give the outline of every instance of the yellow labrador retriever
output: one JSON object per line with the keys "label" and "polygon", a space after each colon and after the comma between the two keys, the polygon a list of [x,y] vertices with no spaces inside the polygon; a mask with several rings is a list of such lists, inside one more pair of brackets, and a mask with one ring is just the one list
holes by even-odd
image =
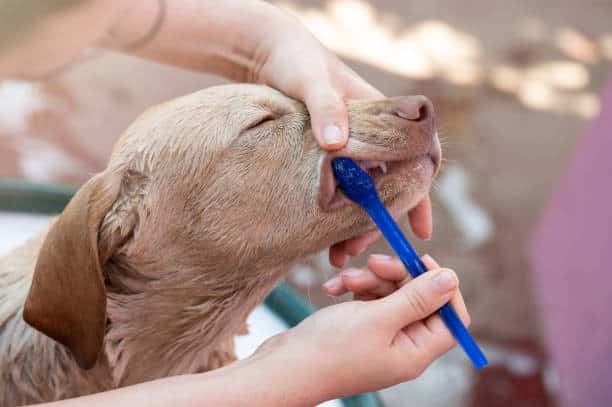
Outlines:
{"label": "yellow labrador retriever", "polygon": [[350,203],[336,187],[329,160],[338,155],[353,157],[373,174],[382,199],[396,216],[414,207],[427,194],[441,158],[430,101],[421,96],[349,102],[350,141],[344,150],[328,154],[318,148],[312,136],[308,114],[302,104],[272,89],[254,85],[231,85],[210,88],[169,102],[147,111],[119,138],[106,169],[89,180],[44,233],[0,260],[0,405],[7,406],[68,398],[172,375],[205,371],[234,361],[233,336],[245,332],[245,318],[296,261],[338,242],[370,232],[375,228],[362,210]]}

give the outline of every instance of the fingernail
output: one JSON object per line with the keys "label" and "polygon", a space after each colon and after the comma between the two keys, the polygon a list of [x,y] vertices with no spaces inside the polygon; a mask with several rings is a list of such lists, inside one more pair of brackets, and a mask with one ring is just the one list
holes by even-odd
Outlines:
{"label": "fingernail", "polygon": [[354,278],[363,276],[364,272],[362,270],[358,269],[351,269],[344,271],[342,274],[348,277]]}
{"label": "fingernail", "polygon": [[334,291],[339,290],[342,284],[341,278],[338,276],[334,277],[323,284],[324,288],[330,291]]}
{"label": "fingernail", "polygon": [[327,145],[335,145],[341,143],[343,139],[342,130],[336,125],[326,125],[323,129],[322,133],[324,141]]}
{"label": "fingernail", "polygon": [[376,260],[387,261],[391,260],[391,256],[386,255],[382,254],[372,254],[370,257]]}
{"label": "fingernail", "polygon": [[454,273],[448,270],[442,270],[433,277],[433,281],[440,294],[444,294],[452,290],[456,287],[458,282],[456,277]]}

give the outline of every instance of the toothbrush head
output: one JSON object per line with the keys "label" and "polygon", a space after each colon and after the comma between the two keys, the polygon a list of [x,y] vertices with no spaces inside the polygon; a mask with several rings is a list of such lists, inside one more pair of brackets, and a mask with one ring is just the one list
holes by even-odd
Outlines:
{"label": "toothbrush head", "polygon": [[365,206],[373,201],[379,201],[374,182],[368,173],[360,167],[356,162],[349,158],[340,157],[332,160],[332,167],[334,174],[346,196],[360,205]]}

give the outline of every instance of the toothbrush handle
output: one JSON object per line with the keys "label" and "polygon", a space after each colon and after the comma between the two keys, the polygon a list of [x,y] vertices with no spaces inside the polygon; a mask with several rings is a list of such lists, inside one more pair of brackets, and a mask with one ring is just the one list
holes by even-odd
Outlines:
{"label": "toothbrush handle", "polygon": [[[364,205],[367,211],[411,275],[414,278],[428,271],[427,269],[386,209],[379,200],[368,205]],[[476,368],[480,369],[488,364],[487,359],[467,329],[463,324],[453,307],[448,302],[437,311],[449,330],[468,356]]]}

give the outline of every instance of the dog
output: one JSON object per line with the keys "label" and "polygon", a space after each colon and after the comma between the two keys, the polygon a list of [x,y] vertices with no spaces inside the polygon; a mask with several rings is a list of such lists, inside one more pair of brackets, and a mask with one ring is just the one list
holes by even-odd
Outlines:
{"label": "dog", "polygon": [[0,259],[0,405],[9,406],[70,398],[173,375],[207,371],[233,362],[233,337],[246,332],[245,319],[296,262],[333,244],[374,231],[374,225],[357,205],[351,204],[338,188],[331,170],[331,160],[339,155],[353,158],[372,174],[382,200],[396,218],[418,204],[427,194],[440,165],[440,146],[435,128],[434,111],[428,99],[418,96],[348,102],[350,137],[346,148],[326,153],[316,145],[305,105],[265,86],[240,84],[212,87],[165,103],[142,114],[117,141],[106,169],[82,186],[64,210],[40,235]]}

